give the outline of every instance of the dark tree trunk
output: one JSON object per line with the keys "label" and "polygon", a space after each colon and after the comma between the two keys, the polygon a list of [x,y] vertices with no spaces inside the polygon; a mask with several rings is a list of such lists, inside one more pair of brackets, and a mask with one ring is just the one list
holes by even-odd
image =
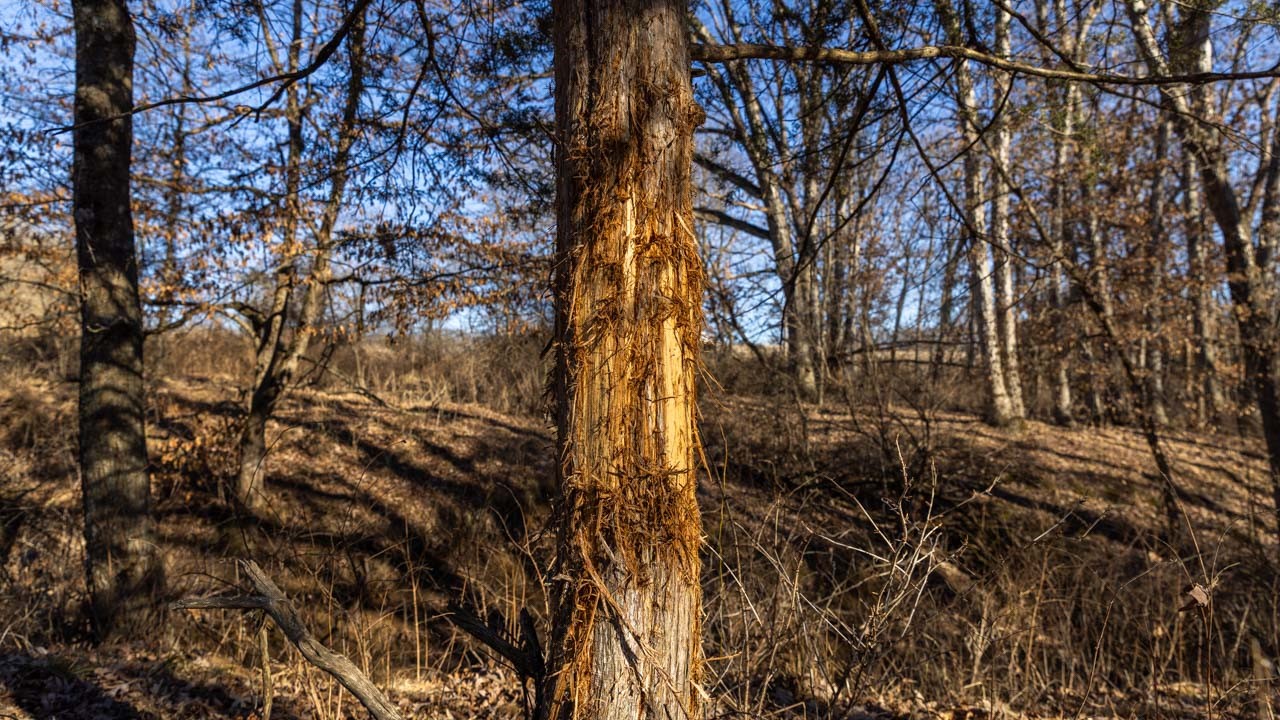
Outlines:
{"label": "dark tree trunk", "polygon": [[134,33],[125,0],[77,1],[73,6],[76,41],[76,77],[73,185],[73,203],[81,297],[81,320],[79,418],[79,456],[85,518],[86,562],[90,617],[96,635],[103,640],[138,633],[149,622],[164,576],[155,548],[145,437],[145,407],[143,375],[143,322],[138,289],[138,269],[130,201],[131,122]]}
{"label": "dark tree trunk", "polygon": [[554,13],[557,147],[556,364],[554,375],[561,489],[553,630],[544,716],[555,718],[651,720],[701,717],[699,681],[701,672],[699,557],[701,529],[696,497],[695,376],[701,332],[702,268],[692,230],[692,136],[703,115],[693,99],[689,68],[685,4],[676,0],[555,0]]}

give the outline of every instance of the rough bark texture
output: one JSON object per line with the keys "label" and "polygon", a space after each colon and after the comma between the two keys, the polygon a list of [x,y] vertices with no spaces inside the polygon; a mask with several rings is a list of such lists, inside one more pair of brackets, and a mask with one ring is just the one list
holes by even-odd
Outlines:
{"label": "rough bark texture", "polygon": [[92,626],[99,639],[130,635],[147,625],[164,575],[155,550],[144,426],[143,342],[144,330],[138,290],[138,270],[130,202],[131,122],[134,31],[124,0],[75,2],[76,65],[73,200],[81,298],[81,320],[79,416],[79,454],[85,518],[86,564]]}
{"label": "rough bark texture", "polygon": [[701,328],[702,271],[692,230],[692,132],[703,116],[691,93],[684,4],[675,0],[558,0],[553,4],[558,152],[558,226],[555,276],[556,366],[554,377],[562,495],[546,716],[553,718],[663,719],[700,717],[700,598],[698,553],[701,530],[696,498],[695,376]]}

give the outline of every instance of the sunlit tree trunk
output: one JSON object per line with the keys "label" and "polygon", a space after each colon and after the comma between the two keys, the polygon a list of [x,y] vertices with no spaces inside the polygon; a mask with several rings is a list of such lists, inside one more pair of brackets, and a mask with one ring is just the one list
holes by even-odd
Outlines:
{"label": "sunlit tree trunk", "polygon": [[[1089,254],[1088,273],[1093,290],[1099,301],[1099,313],[1103,322],[1114,322],[1114,309],[1107,250],[1101,230],[1098,214],[1095,209],[1096,199],[1091,181],[1086,179],[1080,185],[1080,199],[1085,217],[1081,246]],[[1082,344],[1082,352],[1090,371],[1087,381],[1086,403],[1093,423],[1105,423],[1112,413],[1104,394],[1108,373],[1104,371],[1111,368],[1109,349],[1105,337],[1099,333],[1098,342],[1102,347],[1102,352],[1097,352],[1093,340],[1085,340]],[[1119,352],[1125,352],[1126,348],[1114,348]]]}
{"label": "sunlit tree trunk", "polygon": [[699,362],[703,273],[693,232],[691,171],[693,129],[703,120],[690,83],[685,4],[676,0],[558,0],[553,4],[557,134],[557,246],[555,266],[556,364],[554,375],[561,497],[547,713],[550,718],[657,720],[700,718],[700,622],[699,547],[701,531],[696,495],[695,373]]}
{"label": "sunlit tree trunk", "polygon": [[788,353],[793,364],[794,375],[798,393],[803,399],[816,399],[819,394],[817,368],[815,362],[815,332],[819,326],[815,321],[816,284],[816,266],[811,258],[802,258],[802,262],[796,263],[790,290],[785,293],[785,312],[787,323]]}
{"label": "sunlit tree trunk", "polygon": [[[956,63],[955,77],[959,106],[959,123],[965,152],[963,165],[966,230],[970,268],[972,319],[990,396],[986,420],[997,426],[1007,425],[1015,419],[1007,386],[997,325],[997,312],[994,279],[990,265],[989,241],[982,177],[980,130],[977,117],[977,97],[967,59]],[[951,43],[962,42],[959,21],[949,0],[937,0],[936,5]]]}
{"label": "sunlit tree trunk", "polygon": [[[1054,422],[1060,425],[1070,426],[1074,423],[1072,390],[1070,382],[1069,356],[1071,351],[1070,340],[1067,330],[1067,296],[1065,280],[1061,262],[1054,261],[1049,271],[1049,297],[1054,321],[1052,377],[1053,415]],[[1074,131],[1070,122],[1071,113],[1067,111],[1064,116],[1060,130],[1054,141],[1053,175],[1050,182],[1050,194],[1053,253],[1054,257],[1062,257],[1070,241],[1067,218],[1067,195],[1065,178],[1067,171],[1068,143],[1066,138]]]}
{"label": "sunlit tree trunk", "polygon": [[[1017,308],[1015,304],[1013,257],[1009,230],[1010,208],[1010,187],[1003,171],[993,172],[993,196],[991,202],[991,232],[993,249],[997,331],[1012,418],[1022,419],[1026,416],[1018,351]],[[1010,130],[1007,117],[995,118],[991,141],[995,167],[1001,169],[1009,167]],[[1009,14],[997,8],[995,35],[995,52],[1002,57],[1010,54]],[[997,73],[997,94],[1003,98],[1009,87],[1009,76]]]}
{"label": "sunlit tree trunk", "polygon": [[80,0],[73,4],[76,51],[76,83],[74,109],[73,211],[79,272],[81,325],[79,407],[79,458],[84,508],[87,581],[90,617],[95,634],[102,639],[131,635],[147,626],[163,582],[162,563],[156,552],[145,439],[145,391],[143,377],[144,324],[140,303],[130,190],[132,83],[135,34],[125,0]]}

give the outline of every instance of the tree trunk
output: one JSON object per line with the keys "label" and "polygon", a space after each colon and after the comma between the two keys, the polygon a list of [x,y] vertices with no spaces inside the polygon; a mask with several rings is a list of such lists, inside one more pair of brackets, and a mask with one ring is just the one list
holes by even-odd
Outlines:
{"label": "tree trunk", "polygon": [[[1055,258],[1063,258],[1075,243],[1067,209],[1070,201],[1067,190],[1068,167],[1079,121],[1081,90],[1078,83],[1050,83],[1054,99],[1061,107],[1051,113],[1049,118],[1053,139],[1053,167],[1049,190],[1052,252]],[[1049,294],[1054,332],[1052,371],[1052,416],[1056,424],[1066,426],[1074,425],[1070,361],[1073,343],[1078,342],[1079,332],[1072,333],[1068,312],[1069,286],[1061,261],[1054,260],[1049,273]],[[1056,32],[1061,38],[1061,51],[1068,57],[1080,62],[1080,49],[1099,10],[1091,10],[1081,15],[1072,15],[1064,1],[1035,0],[1037,22],[1041,32]],[[1054,62],[1053,53],[1044,48],[1042,57],[1046,63]]]}
{"label": "tree trunk", "polygon": [[817,296],[815,292],[817,285],[815,265],[810,259],[803,259],[796,265],[792,290],[786,300],[790,318],[788,329],[788,350],[791,357],[799,396],[806,400],[815,400],[819,397],[818,375],[815,360],[816,353],[815,340],[816,331],[819,326],[815,321]]}
{"label": "tree trunk", "polygon": [[[782,303],[781,342],[785,345],[788,364],[798,393],[803,397],[814,397],[817,393],[817,376],[814,364],[813,333],[821,327],[806,321],[807,292],[804,254],[796,245],[792,222],[788,217],[783,180],[775,170],[782,148],[772,149],[777,138],[772,135],[759,94],[744,62],[728,62],[727,77],[712,67],[708,72],[725,105],[734,115],[735,132],[754,169],[774,262],[774,270],[781,284]],[[691,19],[694,33],[703,42],[714,42],[708,29],[695,17]]]}
{"label": "tree trunk", "polygon": [[1185,211],[1189,225],[1186,234],[1188,261],[1191,267],[1193,316],[1193,330],[1197,347],[1197,370],[1201,378],[1203,395],[1201,404],[1200,419],[1217,424],[1226,404],[1219,378],[1213,299],[1206,246],[1207,229],[1196,178],[1198,174],[1194,158],[1187,154],[1184,159],[1183,178]]}
{"label": "tree trunk", "polygon": [[981,353],[990,391],[990,403],[987,416],[987,421],[996,426],[1006,426],[1015,420],[1005,380],[996,323],[996,308],[993,279],[988,266],[988,254],[985,238],[973,237],[969,239],[972,286],[974,295],[975,326],[978,336],[978,345]]}
{"label": "tree trunk", "polygon": [[255,514],[265,508],[266,500],[264,482],[266,454],[266,428],[282,390],[279,384],[272,382],[269,375],[266,380],[255,389],[252,395],[239,439],[239,463],[235,489],[236,500],[244,508]]}
{"label": "tree trunk", "polygon": [[[994,279],[989,264],[987,227],[983,210],[983,197],[980,161],[972,149],[966,155],[964,163],[966,210],[969,222],[968,252],[970,264],[972,317],[990,393],[987,421],[997,426],[1004,426],[1013,421],[1014,415],[1006,384],[1000,347]],[[973,148],[976,144],[976,122],[965,120],[966,146]],[[971,83],[964,93],[967,108],[974,109],[972,87]]]}
{"label": "tree trunk", "polygon": [[[286,326],[297,280],[297,232],[301,210],[299,195],[303,146],[303,108],[297,83],[286,88],[287,152],[280,241],[284,256],[276,270],[271,306],[264,321],[257,326],[254,379],[239,440],[239,466],[234,489],[235,498],[242,508],[253,514],[261,513],[266,504],[265,486],[266,432],[267,424],[289,378],[282,377],[286,343]],[[302,0],[293,0],[291,33],[284,70],[295,73],[300,65],[303,13]],[[267,47],[276,66],[281,66],[263,16],[261,20]]]}
{"label": "tree trunk", "polygon": [[949,240],[944,238],[942,250],[944,263],[939,305],[936,342],[931,364],[931,380],[935,383],[939,381],[943,367],[949,359],[947,349],[951,337],[952,315],[957,268],[960,262],[959,253],[963,240]]}
{"label": "tree trunk", "polygon": [[1144,305],[1145,330],[1150,339],[1144,343],[1142,361],[1145,366],[1146,375],[1147,407],[1153,422],[1160,426],[1168,425],[1168,415],[1164,395],[1164,357],[1160,303],[1162,281],[1165,270],[1164,254],[1166,201],[1166,179],[1169,143],[1171,131],[1170,122],[1167,118],[1160,117],[1156,141],[1154,173],[1151,194],[1151,210],[1150,235],[1145,259],[1151,300]]}
{"label": "tree trunk", "polygon": [[701,529],[696,494],[695,374],[699,359],[703,273],[693,232],[691,171],[693,130],[704,117],[693,98],[689,68],[685,4],[674,0],[557,0],[554,4],[557,149],[556,364],[554,375],[561,489],[553,630],[545,714],[549,718],[653,720],[701,717],[699,681],[701,677],[699,551]]}
{"label": "tree trunk", "polygon": [[146,628],[163,582],[162,560],[156,555],[145,439],[145,391],[143,377],[143,317],[140,304],[130,188],[132,84],[135,35],[124,0],[82,0],[73,4],[76,45],[76,88],[74,115],[73,207],[81,297],[79,416],[79,457],[85,519],[86,567],[90,617],[95,634],[101,639],[130,636]]}
{"label": "tree trunk", "polygon": [[[1026,418],[1017,341],[1017,310],[1015,306],[1013,256],[1010,245],[1009,221],[1010,217],[1010,186],[1002,172],[994,172],[993,177],[993,196],[991,202],[991,228],[994,262],[997,332],[1012,417],[1018,419]],[[997,168],[1008,168],[1010,133],[1007,119],[1002,116],[994,120],[992,151]],[[1009,56],[1009,14],[997,8],[995,50],[1001,57]],[[997,94],[1002,96],[1006,94],[1010,81],[1009,76],[997,72]]]}
{"label": "tree trunk", "polygon": [[[1067,295],[1062,263],[1055,261],[1050,268],[1049,283],[1049,296],[1054,323],[1053,374],[1053,418],[1055,423],[1062,426],[1074,425],[1073,402],[1069,370],[1070,336],[1067,326]],[[1063,126],[1054,141],[1054,168],[1050,191],[1053,252],[1056,257],[1062,257],[1071,241],[1067,216],[1067,197],[1065,177],[1067,171],[1068,139],[1073,131],[1072,114],[1069,108],[1064,114]]]}
{"label": "tree trunk", "polygon": [[[982,166],[978,150],[981,146],[980,129],[977,116],[977,97],[967,59],[956,63],[955,75],[959,113],[958,121],[965,150],[963,163],[965,220],[971,278],[971,323],[975,330],[990,393],[986,420],[993,425],[1004,426],[1015,420],[1007,388],[997,327],[995,285],[989,262],[988,244],[990,240],[984,207],[985,202],[982,179]],[[935,4],[950,43],[963,43],[959,20],[949,0],[935,0]]]}
{"label": "tree trunk", "polygon": [[[912,255],[910,246],[906,245],[904,249],[904,255],[902,263],[901,284],[898,290],[897,298],[895,303],[892,328],[890,336],[889,365],[896,370],[897,352],[906,300],[910,286],[908,279],[912,277],[911,268]],[[900,234],[895,232],[895,240],[900,240]]]}

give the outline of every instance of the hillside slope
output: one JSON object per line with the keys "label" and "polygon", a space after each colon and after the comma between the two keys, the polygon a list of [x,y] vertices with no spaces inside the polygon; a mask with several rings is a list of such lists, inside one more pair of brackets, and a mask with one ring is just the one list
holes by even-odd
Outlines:
{"label": "hillside slope", "polygon": [[[720,713],[788,717],[953,715],[1176,717],[1253,712],[1267,689],[1253,674],[1277,649],[1275,541],[1260,444],[1235,438],[1178,433],[1167,438],[1181,492],[1173,531],[1143,438],[1126,428],[1061,429],[1031,422],[1015,430],[994,430],[962,414],[855,414],[713,395],[704,400],[707,471],[700,492],[704,513],[707,676]],[[364,395],[298,391],[271,428],[267,477],[275,499],[269,521],[252,527],[236,519],[223,496],[239,410],[230,386],[214,378],[161,381],[152,393],[151,445],[160,529],[174,598],[226,592],[237,582],[233,558],[252,557],[299,603],[316,634],[363,666],[415,717],[519,717],[524,699],[512,674],[446,619],[456,605],[508,630],[521,609],[547,617],[540,581],[550,566],[549,518],[553,493],[553,442],[545,423],[472,406],[382,404]],[[74,617],[83,596],[74,465],[74,386],[22,377],[0,389],[0,517],[5,627],[0,633],[0,712],[21,718],[138,717],[251,717],[265,698],[260,641],[251,617],[212,612],[171,616],[132,645],[90,650]],[[268,638],[273,718],[361,717],[358,706],[298,658],[273,629]],[[1206,585],[1214,603],[1184,612],[1184,586]]]}

